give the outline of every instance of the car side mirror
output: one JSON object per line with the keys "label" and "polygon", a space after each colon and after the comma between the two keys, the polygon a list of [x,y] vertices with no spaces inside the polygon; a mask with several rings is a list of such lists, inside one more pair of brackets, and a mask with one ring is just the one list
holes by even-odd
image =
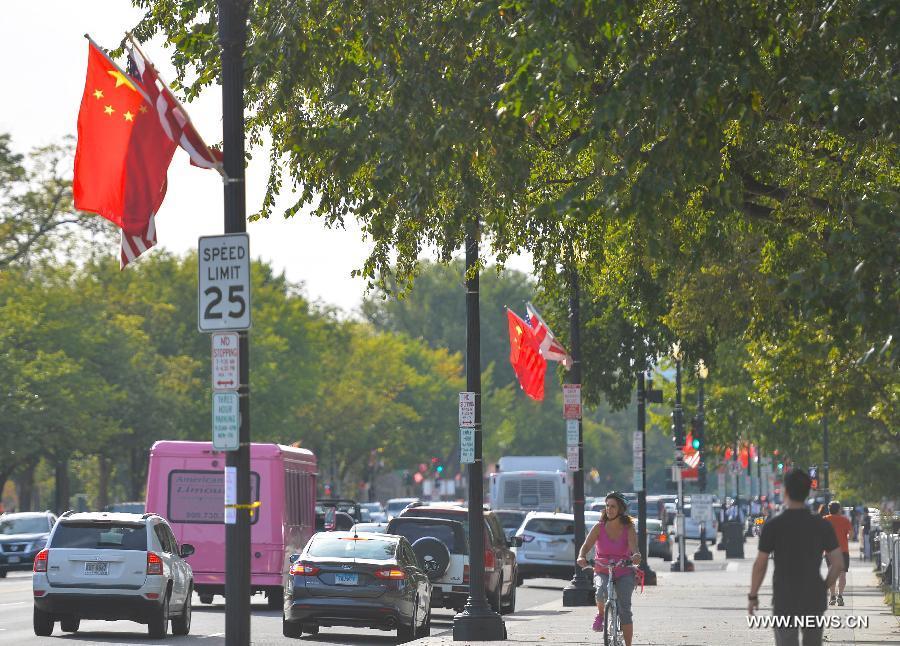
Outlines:
{"label": "car side mirror", "polygon": [[521,547],[523,543],[523,540],[521,536],[514,536],[509,539],[508,543],[509,547]]}
{"label": "car side mirror", "polygon": [[292,564],[296,562],[300,557],[300,554],[294,553],[289,556],[289,562]]}
{"label": "car side mirror", "polygon": [[181,545],[180,550],[180,556],[183,558],[187,558],[195,553],[195,546],[186,543]]}

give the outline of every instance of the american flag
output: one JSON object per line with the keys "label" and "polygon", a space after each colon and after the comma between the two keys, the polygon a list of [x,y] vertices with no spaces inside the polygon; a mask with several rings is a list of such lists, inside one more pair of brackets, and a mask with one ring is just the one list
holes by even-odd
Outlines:
{"label": "american flag", "polygon": [[547,325],[533,305],[529,301],[526,305],[527,316],[535,337],[540,347],[540,351],[545,360],[561,362],[566,369],[570,368],[572,363],[572,359],[563,346],[557,341]]}
{"label": "american flag", "polygon": [[[127,72],[144,92],[149,102],[151,111],[155,113],[166,136],[181,147],[189,154],[191,164],[203,168],[213,168],[224,176],[221,152],[208,147],[198,133],[181,105],[158,74],[154,66],[137,47],[131,47],[128,54]],[[122,269],[156,244],[155,214],[151,214],[146,229],[141,235],[128,235],[121,230],[120,267]]]}
{"label": "american flag", "polygon": [[120,269],[124,269],[128,264],[157,243],[155,224],[155,214],[151,214],[148,223],[147,229],[142,235],[127,235],[124,230],[120,230],[121,239],[120,262]]}
{"label": "american flag", "polygon": [[191,164],[203,168],[217,169],[222,175],[222,152],[208,147],[193,125],[183,107],[159,75],[152,63],[136,46],[129,51],[129,74],[134,70],[135,75],[147,93],[160,121],[160,125],[170,140],[174,141],[189,154]]}

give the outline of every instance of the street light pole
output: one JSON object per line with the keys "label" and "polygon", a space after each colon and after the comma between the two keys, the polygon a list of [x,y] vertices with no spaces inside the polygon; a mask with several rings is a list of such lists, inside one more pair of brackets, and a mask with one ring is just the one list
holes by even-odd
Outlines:
{"label": "street light pole", "polygon": [[676,528],[679,538],[679,557],[677,562],[672,564],[670,570],[686,572],[689,562],[686,557],[686,549],[684,533],[685,524],[684,519],[684,501],[682,473],[684,440],[683,415],[681,397],[681,361],[683,357],[679,344],[674,344],[672,353],[675,360],[676,370],[676,394],[674,414],[675,434],[675,473],[677,481],[677,488],[678,502],[676,518]]}
{"label": "street light pole", "polygon": [[[697,431],[700,442],[699,484],[701,493],[706,493],[707,468],[705,457],[706,450],[705,435],[704,386],[705,380],[708,375],[708,369],[704,362],[701,358],[697,365],[698,387],[697,412],[696,416],[697,422]],[[703,522],[700,527],[701,531],[699,548],[694,554],[694,560],[712,560],[713,556],[706,543],[706,533],[707,523]]]}
{"label": "street light pole", "polygon": [[472,219],[466,225],[465,241],[466,291],[466,317],[467,327],[466,350],[466,371],[467,391],[475,393],[474,445],[474,462],[468,465],[468,506],[470,579],[469,584],[469,596],[463,611],[455,616],[453,622],[453,641],[498,641],[506,639],[506,631],[503,619],[488,606],[484,586],[484,528],[481,405],[479,277],[477,268],[479,251],[479,227],[476,220]]}

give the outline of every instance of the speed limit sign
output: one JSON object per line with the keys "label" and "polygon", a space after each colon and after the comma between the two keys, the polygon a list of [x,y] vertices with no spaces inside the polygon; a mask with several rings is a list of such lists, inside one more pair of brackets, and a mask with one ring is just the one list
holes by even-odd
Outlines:
{"label": "speed limit sign", "polygon": [[224,330],[245,330],[250,328],[250,269],[249,238],[246,232],[219,236],[207,236],[199,238],[198,327],[201,332],[210,332]]}

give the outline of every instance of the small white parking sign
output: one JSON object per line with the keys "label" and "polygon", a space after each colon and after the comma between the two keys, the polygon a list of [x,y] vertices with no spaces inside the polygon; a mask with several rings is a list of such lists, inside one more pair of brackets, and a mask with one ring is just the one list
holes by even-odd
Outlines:
{"label": "small white parking sign", "polygon": [[249,238],[246,232],[219,236],[208,236],[199,238],[198,326],[200,331],[207,332],[226,330],[246,330],[250,328],[250,267]]}

